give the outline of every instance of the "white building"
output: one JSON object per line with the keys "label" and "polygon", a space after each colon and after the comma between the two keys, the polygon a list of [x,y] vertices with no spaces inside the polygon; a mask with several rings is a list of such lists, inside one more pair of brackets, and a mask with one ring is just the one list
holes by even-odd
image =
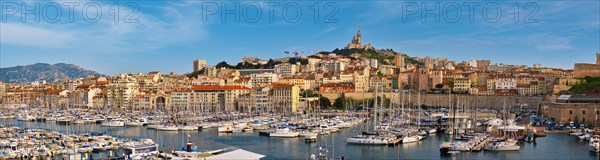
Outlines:
{"label": "white building", "polygon": [[261,86],[261,85],[273,83],[278,81],[278,75],[274,73],[261,73],[257,74],[252,74],[250,77],[250,83],[251,83],[253,87]]}
{"label": "white building", "polygon": [[346,67],[346,64],[340,61],[335,60],[331,60],[329,61],[322,61],[321,66],[322,67],[321,70],[324,71],[344,71]]}
{"label": "white building", "polygon": [[298,70],[298,65],[294,64],[284,63],[283,64],[279,64],[274,66],[275,72],[275,73],[279,74],[283,76],[291,76],[296,74]]}

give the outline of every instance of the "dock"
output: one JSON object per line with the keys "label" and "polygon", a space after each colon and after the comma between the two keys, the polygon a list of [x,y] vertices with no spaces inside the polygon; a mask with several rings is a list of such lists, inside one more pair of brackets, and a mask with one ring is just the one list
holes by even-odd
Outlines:
{"label": "dock", "polygon": [[485,148],[491,140],[491,137],[486,138],[484,141],[483,141],[477,145],[472,148],[471,151],[475,152],[479,152],[484,149],[485,149]]}
{"label": "dock", "polygon": [[525,131],[523,136],[525,136],[530,133],[532,133],[536,136],[534,137],[543,137],[547,136],[547,132],[545,128],[546,127],[527,127],[526,131]]}

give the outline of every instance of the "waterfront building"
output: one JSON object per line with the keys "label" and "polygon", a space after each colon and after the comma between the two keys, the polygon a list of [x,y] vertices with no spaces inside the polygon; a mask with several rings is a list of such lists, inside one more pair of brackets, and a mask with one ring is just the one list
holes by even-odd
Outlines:
{"label": "waterfront building", "polygon": [[132,107],[133,97],[139,94],[139,85],[136,79],[129,75],[122,74],[112,79],[114,80],[107,86],[107,92],[108,106],[113,107],[119,108],[126,107]]}
{"label": "waterfront building", "polygon": [[145,91],[147,92],[142,92],[138,95],[133,98],[133,105],[132,110],[167,110],[168,108],[172,108],[171,105],[173,101],[171,95],[166,93],[162,91],[158,91],[157,93],[151,93],[153,92]]}
{"label": "waterfront building", "polygon": [[570,121],[577,125],[582,124],[593,125],[595,118],[600,115],[600,96],[580,95],[561,95],[553,102],[546,102],[541,105],[540,110],[540,114],[549,118],[549,119],[558,123],[569,124]]}
{"label": "waterfront building", "polygon": [[[249,88],[242,86],[230,86],[227,85],[223,86],[194,86],[192,89],[195,94],[191,94],[192,99],[200,101],[200,106],[205,106],[204,108],[209,111],[216,112],[230,112],[235,111],[238,101],[238,97],[241,95],[248,94],[250,90]],[[194,102],[193,102],[193,104],[199,104]]]}
{"label": "waterfront building", "polygon": [[269,85],[272,87],[271,101],[276,111],[282,111],[286,113],[287,114],[296,112],[298,108],[300,91],[298,87],[292,84],[271,83],[273,84]]}
{"label": "waterfront building", "polygon": [[471,87],[471,82],[469,78],[456,78],[458,79],[454,79],[454,82],[453,91],[459,93],[467,93]]}
{"label": "waterfront building", "polygon": [[255,112],[265,112],[265,113],[272,110],[273,103],[272,100],[271,91],[272,87],[265,87],[261,88],[253,88],[248,94],[240,95],[239,100],[239,106],[238,111],[246,113]]}

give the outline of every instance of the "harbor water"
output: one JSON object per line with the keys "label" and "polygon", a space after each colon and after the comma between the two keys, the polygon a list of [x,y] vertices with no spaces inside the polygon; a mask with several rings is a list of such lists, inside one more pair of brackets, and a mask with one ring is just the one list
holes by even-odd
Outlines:
{"label": "harbor water", "polygon": [[[143,127],[104,127],[99,124],[81,124],[59,125],[54,122],[30,122],[11,120],[2,120],[1,124],[16,126],[23,128],[32,128],[49,129],[63,133],[85,133],[89,132],[106,133],[117,138],[133,139],[150,138],[160,145],[160,149],[172,148],[179,151],[185,144],[188,134],[199,150],[218,149],[228,147],[235,147],[265,155],[265,159],[307,159],[315,152],[314,148],[318,143],[306,143],[303,138],[274,138],[266,136],[259,136],[257,131],[236,133],[218,133],[216,128],[199,131],[159,131]],[[385,146],[355,145],[345,143],[345,138],[352,134],[355,128],[349,128],[337,133],[323,136],[319,140],[321,144],[326,143],[329,147],[329,152],[336,157],[342,156],[346,159],[461,159],[599,159],[599,155],[588,150],[586,142],[564,133],[558,133],[550,134],[546,137],[539,137],[535,143],[521,143],[521,151],[493,151],[471,152],[461,152],[452,157],[440,157],[439,152],[439,147],[444,138],[441,134],[431,135],[422,141],[414,143]],[[108,154],[104,153],[93,157],[102,157]]]}

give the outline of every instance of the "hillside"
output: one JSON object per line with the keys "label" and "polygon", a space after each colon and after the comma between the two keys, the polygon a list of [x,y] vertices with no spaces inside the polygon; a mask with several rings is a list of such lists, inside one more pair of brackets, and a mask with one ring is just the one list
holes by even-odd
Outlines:
{"label": "hillside", "polygon": [[72,64],[59,63],[52,65],[45,63],[37,63],[31,65],[19,66],[4,68],[0,68],[0,80],[5,82],[14,83],[28,83],[36,81],[40,81],[44,80],[48,82],[64,81],[73,78],[84,78],[92,76],[104,76],[94,71],[93,71],[82,68],[76,65]]}

